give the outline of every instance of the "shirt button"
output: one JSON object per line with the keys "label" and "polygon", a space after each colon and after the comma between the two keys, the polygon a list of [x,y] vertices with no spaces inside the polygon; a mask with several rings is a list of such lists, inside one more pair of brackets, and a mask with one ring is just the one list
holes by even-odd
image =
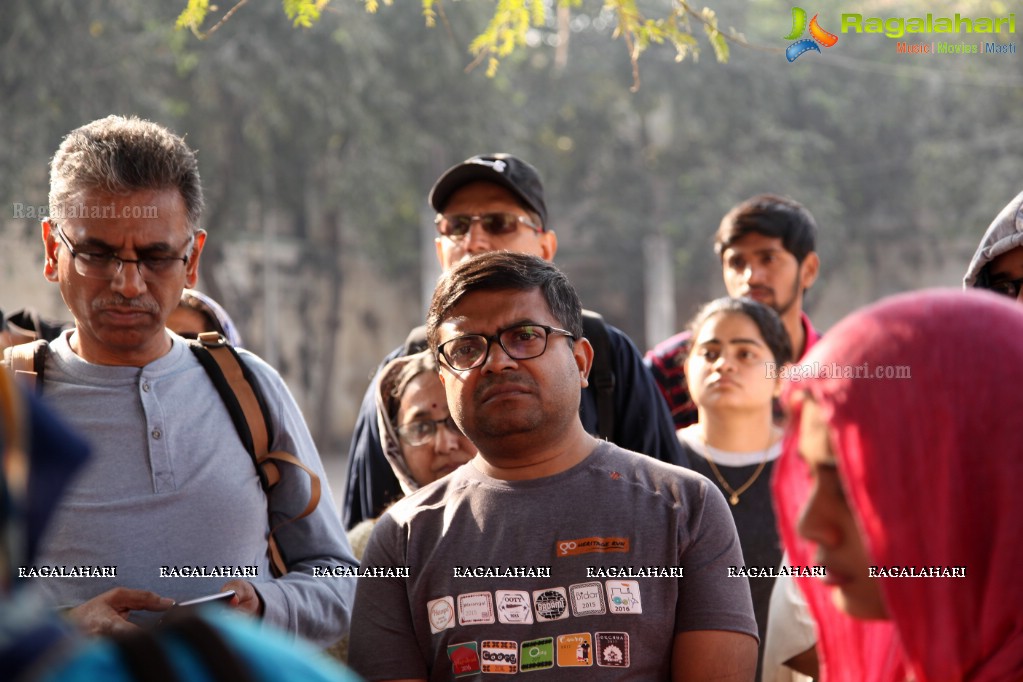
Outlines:
{"label": "shirt button", "polygon": [[142,389],[145,393],[150,391],[150,384],[147,382],[142,384]]}
{"label": "shirt button", "polygon": [[152,437],[157,440],[159,440],[162,436],[162,432],[158,429],[153,429],[151,433]]}

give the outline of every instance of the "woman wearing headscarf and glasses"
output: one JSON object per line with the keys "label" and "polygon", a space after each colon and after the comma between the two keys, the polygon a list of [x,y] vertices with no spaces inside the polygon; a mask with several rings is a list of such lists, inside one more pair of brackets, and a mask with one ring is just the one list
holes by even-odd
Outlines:
{"label": "woman wearing headscarf and glasses", "polygon": [[[439,378],[436,358],[429,350],[395,359],[383,367],[376,380],[377,417],[382,449],[406,496],[445,476],[474,457],[477,451],[471,441],[460,431],[450,415],[443,387]],[[354,554],[360,561],[378,518],[362,520],[347,533]],[[348,636],[329,649],[330,654],[343,661],[348,659]]]}
{"label": "woman wearing headscarf and glasses", "polygon": [[[443,477],[475,456],[476,448],[458,428],[451,417],[443,387],[439,378],[436,358],[429,350],[397,358],[386,365],[379,375],[376,383],[377,415],[382,449],[405,495]],[[360,558],[377,519],[366,519],[347,533],[356,556]]]}

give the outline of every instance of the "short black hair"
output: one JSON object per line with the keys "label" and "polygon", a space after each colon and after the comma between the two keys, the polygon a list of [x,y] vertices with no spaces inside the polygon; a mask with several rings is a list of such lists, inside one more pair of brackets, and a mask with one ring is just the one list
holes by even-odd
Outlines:
{"label": "short black hair", "polygon": [[442,275],[435,289],[427,316],[427,341],[432,352],[436,353],[439,343],[439,328],[452,309],[467,295],[479,291],[516,290],[525,292],[539,287],[553,318],[576,338],[582,337],[582,307],[576,291],[562,271],[552,263],[536,256],[504,251],[494,251],[472,257]]}
{"label": "short black hair", "polygon": [[780,366],[789,363],[793,358],[792,345],[788,334],[778,314],[771,308],[755,300],[745,297],[723,297],[711,301],[702,306],[689,323],[688,328],[691,335],[690,354],[695,348],[695,341],[702,327],[709,319],[719,314],[736,313],[745,315],[754,322],[774,358],[776,364]]}
{"label": "short black hair", "polygon": [[751,233],[782,239],[783,247],[801,264],[808,254],[816,250],[817,225],[813,216],[804,206],[790,198],[772,194],[762,194],[750,198],[732,208],[723,218],[715,235],[714,249],[719,258],[723,258],[724,251],[737,241]]}

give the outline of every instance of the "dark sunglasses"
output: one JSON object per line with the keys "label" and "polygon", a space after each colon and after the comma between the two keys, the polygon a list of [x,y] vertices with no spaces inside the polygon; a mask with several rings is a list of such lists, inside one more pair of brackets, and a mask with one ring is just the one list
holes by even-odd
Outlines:
{"label": "dark sunglasses", "polygon": [[476,215],[464,214],[438,214],[435,223],[440,234],[453,239],[460,239],[466,236],[474,222],[479,222],[484,231],[491,235],[506,235],[515,232],[521,224],[539,233],[544,229],[535,224],[527,217],[508,212],[493,212]]}

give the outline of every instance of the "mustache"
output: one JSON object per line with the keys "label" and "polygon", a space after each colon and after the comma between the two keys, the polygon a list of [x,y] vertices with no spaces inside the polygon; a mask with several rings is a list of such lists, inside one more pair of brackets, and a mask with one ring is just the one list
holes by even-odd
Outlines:
{"label": "mustache", "polygon": [[535,381],[528,374],[505,374],[489,379],[480,381],[475,388],[473,392],[473,398],[478,401],[483,399],[484,395],[495,387],[507,384],[511,384],[523,386],[530,389],[537,389],[538,387]]}
{"label": "mustache", "polygon": [[92,303],[91,306],[94,311],[100,311],[110,308],[125,309],[133,311],[154,314],[159,313],[159,306],[155,300],[143,298],[128,298],[118,294],[99,299],[95,299]]}

